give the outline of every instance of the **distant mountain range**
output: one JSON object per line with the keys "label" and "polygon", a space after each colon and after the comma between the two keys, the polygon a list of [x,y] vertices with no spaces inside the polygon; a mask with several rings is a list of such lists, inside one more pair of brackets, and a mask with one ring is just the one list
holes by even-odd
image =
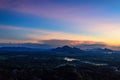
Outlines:
{"label": "distant mountain range", "polygon": [[51,50],[58,53],[90,53],[91,51],[91,53],[95,52],[100,53],[113,53],[114,51],[110,49],[105,48],[101,49],[103,48],[96,48],[92,49],[82,50],[79,48],[66,46],[62,46],[64,47],[58,47],[54,49]]}
{"label": "distant mountain range", "polygon": [[47,52],[51,51],[49,52],[60,53],[95,53],[93,52],[102,53],[113,53],[114,51],[110,49],[104,48],[105,49],[100,48],[96,48],[92,49],[82,50],[79,48],[67,46],[59,47],[50,49],[46,49],[40,48],[42,49],[38,48],[26,47],[12,47],[8,46],[10,47],[2,47],[1,46],[0,51],[49,51]]}
{"label": "distant mountain range", "polygon": [[101,52],[105,51],[108,52],[112,52],[113,50],[106,48],[101,49],[103,48],[95,48],[93,49],[88,49],[85,51],[90,51],[97,52]]}
{"label": "distant mountain range", "polygon": [[43,49],[48,49],[55,48],[53,46],[46,44],[41,44],[29,43],[18,44],[16,43],[17,44],[13,43],[0,43],[0,47],[25,47],[30,48]]}
{"label": "distant mountain range", "polygon": [[44,49],[31,48],[27,47],[2,47],[1,46],[0,51],[43,51]]}

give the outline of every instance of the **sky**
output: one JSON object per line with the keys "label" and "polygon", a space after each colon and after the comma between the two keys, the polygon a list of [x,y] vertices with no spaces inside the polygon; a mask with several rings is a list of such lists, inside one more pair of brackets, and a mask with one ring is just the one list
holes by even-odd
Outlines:
{"label": "sky", "polygon": [[[104,43],[108,45],[116,46],[120,46],[120,0],[0,0],[0,43],[42,43],[46,41],[46,40],[61,40],[74,41],[74,45],[75,44],[85,43],[88,42],[88,44],[97,43],[102,44]],[[60,44],[60,42],[58,41],[59,42],[55,44]],[[72,45],[73,43],[70,42]]]}

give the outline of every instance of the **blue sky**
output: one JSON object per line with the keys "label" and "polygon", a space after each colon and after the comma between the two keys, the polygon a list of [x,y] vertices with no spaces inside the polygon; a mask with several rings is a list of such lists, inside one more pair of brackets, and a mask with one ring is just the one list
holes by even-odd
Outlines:
{"label": "blue sky", "polygon": [[110,45],[120,45],[120,41],[119,43],[120,38],[119,33],[120,35],[120,1],[118,0],[68,0],[0,0],[0,42],[3,43],[11,42],[16,43],[32,42],[39,43],[40,40],[49,40],[53,39],[64,40],[88,41],[101,42],[103,42]]}

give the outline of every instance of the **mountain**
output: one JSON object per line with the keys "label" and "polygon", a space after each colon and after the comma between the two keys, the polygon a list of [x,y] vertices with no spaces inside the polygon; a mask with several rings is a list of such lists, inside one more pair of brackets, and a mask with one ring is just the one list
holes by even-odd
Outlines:
{"label": "mountain", "polygon": [[24,47],[1,47],[0,50],[2,52],[12,51],[15,52],[24,52],[25,51],[32,52],[45,51],[49,51],[49,49],[42,49],[36,48]]}
{"label": "mountain", "polygon": [[93,49],[88,49],[85,51],[90,52],[104,53],[110,53],[108,54],[115,52],[113,50],[106,48],[95,48]]}
{"label": "mountain", "polygon": [[[35,44],[24,44],[24,47],[23,45],[21,46],[8,46],[0,47],[0,51],[3,51],[1,52],[6,51],[31,51],[32,53],[32,51],[36,52],[37,50],[37,52],[41,51],[51,53],[105,53],[110,54],[114,52],[116,52],[112,50],[107,48],[96,48],[92,49],[82,50],[79,48],[67,46],[59,47],[51,49],[49,48],[50,49],[44,48],[49,45],[41,45],[37,44],[39,45]],[[44,47],[39,47],[42,46]]]}
{"label": "mountain", "polygon": [[79,48],[67,46],[62,46],[64,47],[58,47],[54,49],[52,49],[53,52],[60,53],[99,53],[112,54],[114,51],[110,49],[106,48],[96,48],[92,49],[82,50]]}
{"label": "mountain", "polygon": [[44,44],[31,43],[23,43],[19,44],[15,43],[0,43],[0,47],[24,47],[31,48],[44,49],[49,49],[54,48],[52,45]]}
{"label": "mountain", "polygon": [[54,49],[51,50],[58,53],[79,53],[84,52],[84,51],[78,48],[74,47],[66,46],[62,46],[64,47],[58,47]]}
{"label": "mountain", "polygon": [[0,51],[30,51],[35,49],[24,47],[2,47],[1,46]]}

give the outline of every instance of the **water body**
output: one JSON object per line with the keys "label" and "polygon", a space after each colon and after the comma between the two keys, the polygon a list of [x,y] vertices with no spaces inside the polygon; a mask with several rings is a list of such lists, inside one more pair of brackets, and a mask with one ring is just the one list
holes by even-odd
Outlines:
{"label": "water body", "polygon": [[83,63],[89,64],[97,66],[107,66],[109,64],[105,63],[96,63],[88,61],[80,61]]}
{"label": "water body", "polygon": [[71,58],[67,57],[65,57],[64,60],[68,62],[79,61],[82,63],[93,65],[98,66],[107,66],[109,64],[105,63],[98,63],[87,61],[80,61],[80,59]]}
{"label": "water body", "polygon": [[76,61],[81,61],[78,59],[65,57],[64,60],[69,62]]}

